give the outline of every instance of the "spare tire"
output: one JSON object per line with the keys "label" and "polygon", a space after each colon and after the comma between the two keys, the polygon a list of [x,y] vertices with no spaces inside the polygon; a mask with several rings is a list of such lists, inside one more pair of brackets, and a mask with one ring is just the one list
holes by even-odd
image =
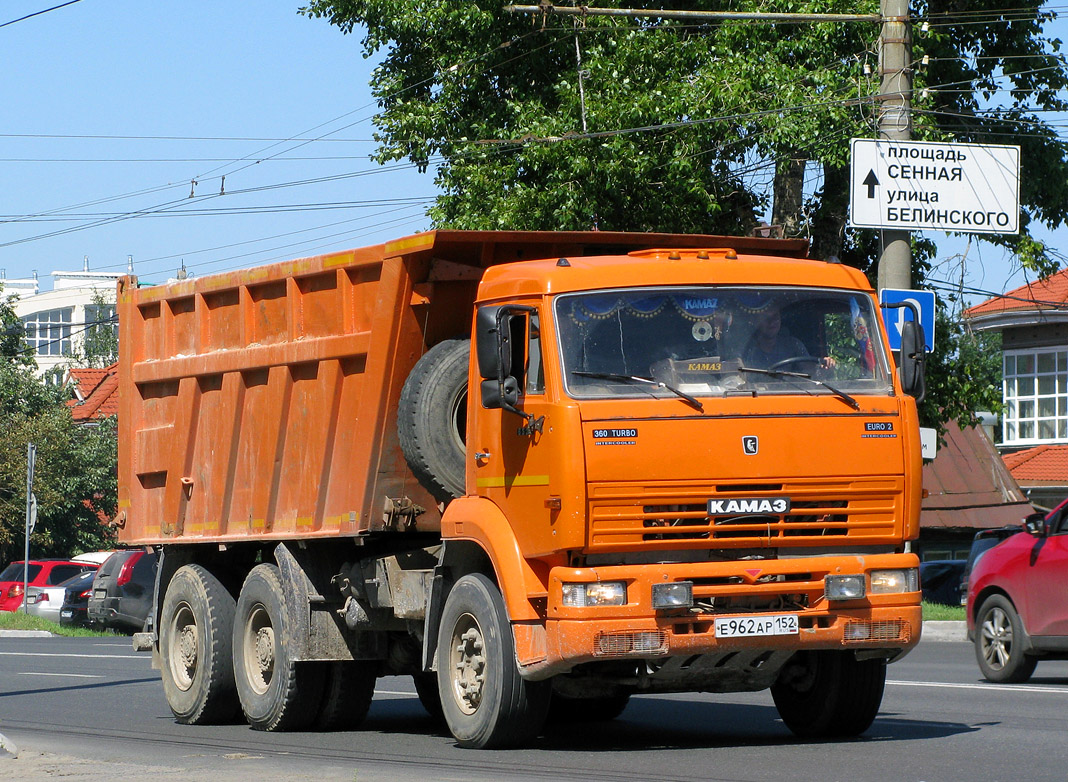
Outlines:
{"label": "spare tire", "polygon": [[444,502],[464,495],[466,479],[465,469],[468,375],[470,340],[448,340],[431,347],[418,361],[405,382],[400,399],[398,415],[398,433],[401,447],[409,467],[423,486],[438,500]]}

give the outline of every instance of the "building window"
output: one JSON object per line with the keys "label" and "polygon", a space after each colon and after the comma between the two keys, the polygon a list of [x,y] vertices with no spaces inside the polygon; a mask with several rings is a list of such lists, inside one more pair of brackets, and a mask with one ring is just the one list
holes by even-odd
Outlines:
{"label": "building window", "polygon": [[1003,440],[1005,444],[1031,444],[1068,440],[1068,350],[1052,348],[1035,350],[1009,351],[1004,352],[1003,396],[1005,403],[1003,419]]}
{"label": "building window", "polygon": [[70,355],[72,347],[71,338],[73,307],[39,312],[22,318],[25,329],[26,344],[35,351],[36,355],[45,356],[57,356]]}

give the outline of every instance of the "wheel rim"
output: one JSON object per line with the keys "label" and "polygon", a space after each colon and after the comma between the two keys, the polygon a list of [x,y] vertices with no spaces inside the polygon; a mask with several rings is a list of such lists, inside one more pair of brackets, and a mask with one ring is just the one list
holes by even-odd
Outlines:
{"label": "wheel rim", "polygon": [[486,660],[484,652],[484,637],[477,620],[471,614],[465,613],[458,618],[453,630],[450,666],[453,697],[460,710],[467,715],[474,714],[480,706],[484,691]]}
{"label": "wheel rim", "polygon": [[275,660],[275,632],[268,612],[262,604],[256,604],[249,613],[244,626],[242,649],[242,662],[248,683],[257,694],[262,695],[269,689],[274,676]]}
{"label": "wheel rim", "polygon": [[982,624],[981,633],[981,650],[985,661],[994,670],[1001,670],[1008,663],[1012,650],[1013,638],[1012,623],[1006,611],[999,607],[994,607],[987,614]]}
{"label": "wheel rim", "polygon": [[182,602],[177,606],[171,619],[168,646],[168,659],[172,682],[182,691],[189,691],[195,677],[198,660],[198,630],[194,612],[188,603]]}

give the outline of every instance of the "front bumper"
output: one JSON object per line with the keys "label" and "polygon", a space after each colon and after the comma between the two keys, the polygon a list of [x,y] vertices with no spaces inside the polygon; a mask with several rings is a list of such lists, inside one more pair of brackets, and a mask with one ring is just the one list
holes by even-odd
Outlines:
{"label": "front bumper", "polygon": [[[516,628],[517,649],[525,678],[539,679],[570,670],[585,663],[624,660],[656,661],[671,658],[811,650],[854,650],[893,659],[914,647],[920,639],[922,620],[919,592],[873,595],[850,601],[828,601],[822,592],[826,574],[868,574],[873,570],[915,567],[918,563],[913,555],[887,555],[832,557],[585,568],[555,568],[551,571],[544,637],[529,628]],[[560,605],[561,584],[585,581],[624,581],[627,585],[626,605],[574,608]],[[756,618],[779,615],[797,616],[797,634],[723,637],[716,634],[715,619],[730,617]],[[683,580],[693,582],[695,608],[654,610],[650,601],[653,583]]]}

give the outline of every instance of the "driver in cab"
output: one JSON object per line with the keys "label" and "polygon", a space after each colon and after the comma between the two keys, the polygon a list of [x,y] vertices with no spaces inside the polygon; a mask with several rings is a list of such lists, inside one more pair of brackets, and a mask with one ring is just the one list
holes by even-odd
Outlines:
{"label": "driver in cab", "polygon": [[815,364],[825,370],[832,370],[836,364],[833,357],[828,356],[817,359],[811,355],[803,342],[782,330],[781,306],[779,302],[771,301],[760,313],[752,334],[741,355],[744,366],[758,369],[803,372],[805,363]]}

